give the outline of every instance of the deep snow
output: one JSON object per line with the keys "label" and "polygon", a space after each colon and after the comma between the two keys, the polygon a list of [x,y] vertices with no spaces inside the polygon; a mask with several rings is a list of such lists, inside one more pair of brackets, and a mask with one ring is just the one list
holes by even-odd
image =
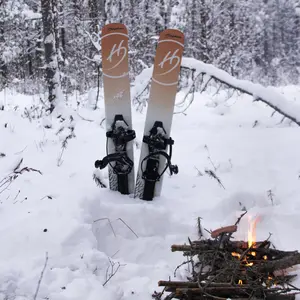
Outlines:
{"label": "deep snow", "polygon": [[[287,120],[281,121],[282,117],[277,113],[271,117],[273,111],[264,104],[252,101],[251,96],[235,96],[228,100],[225,91],[212,98],[213,91],[209,90],[206,94],[197,95],[191,106],[184,114],[178,113],[174,115],[172,134],[175,142],[173,162],[179,165],[180,174],[170,177],[165,175],[162,196],[151,202],[146,202],[96,187],[92,179],[94,161],[105,154],[105,126],[100,124],[104,117],[103,100],[99,104],[99,108],[95,112],[90,108],[92,91],[90,97],[77,95],[70,98],[70,104],[75,110],[77,100],[81,103],[75,114],[75,138],[70,139],[59,163],[62,139],[71,132],[67,129],[56,135],[61,125],[56,118],[30,120],[22,117],[25,108],[38,103],[38,96],[26,96],[10,91],[0,92],[0,103],[6,104],[4,111],[0,111],[0,152],[6,155],[0,158],[0,181],[11,173],[22,157],[23,161],[20,167],[30,167],[41,171],[42,175],[36,172],[24,172],[9,186],[0,187],[0,299],[33,299],[44,264],[47,251],[48,259],[37,299],[69,300],[117,300],[150,299],[154,290],[158,291],[157,282],[173,276],[174,270],[183,260],[181,253],[171,253],[170,244],[187,242],[187,237],[197,239],[196,218],[201,217],[205,228],[212,229],[235,222],[245,205],[250,216],[262,216],[257,226],[257,239],[265,239],[272,232],[271,241],[279,248],[286,250],[300,250],[298,235],[300,227],[300,165],[299,161],[300,145],[300,128]],[[133,120],[137,135],[137,146],[135,150],[135,160],[137,164],[146,110],[141,112],[133,109]],[[291,86],[279,89],[289,101],[300,103],[300,87]],[[235,238],[247,239],[247,218],[243,218]],[[206,168],[215,171],[225,188],[204,173]],[[109,258],[114,264],[114,270],[119,267],[117,273],[102,287],[112,270]],[[185,271],[184,267],[177,272],[177,280],[184,279]],[[273,205],[267,193],[270,189],[273,195]],[[46,129],[44,124],[53,124],[53,128]],[[185,93],[178,93],[178,103]],[[176,107],[176,111],[180,113],[181,107]],[[106,170],[103,175],[107,183]],[[299,279],[294,283],[300,285]]]}

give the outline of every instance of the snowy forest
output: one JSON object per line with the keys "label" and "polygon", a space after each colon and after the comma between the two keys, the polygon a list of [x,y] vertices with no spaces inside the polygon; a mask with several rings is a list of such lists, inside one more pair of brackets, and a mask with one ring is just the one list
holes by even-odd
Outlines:
{"label": "snowy forest", "polygon": [[[267,0],[261,1],[233,0],[92,0],[0,0],[0,91],[5,87],[12,87],[23,93],[35,93],[46,89],[44,71],[51,61],[52,72],[59,71],[58,76],[62,87],[65,92],[77,91],[84,92],[102,82],[99,41],[101,29],[104,24],[115,22],[125,23],[129,31],[130,63],[131,79],[145,68],[152,65],[158,34],[167,27],[182,30],[185,35],[185,57],[192,57],[222,69],[240,79],[247,79],[266,85],[299,84],[300,64],[300,0]],[[54,38],[49,42],[49,36]]]}
{"label": "snowy forest", "polygon": [[300,300],[300,187],[300,0],[0,0],[0,300],[198,300],[202,299],[237,300]]}

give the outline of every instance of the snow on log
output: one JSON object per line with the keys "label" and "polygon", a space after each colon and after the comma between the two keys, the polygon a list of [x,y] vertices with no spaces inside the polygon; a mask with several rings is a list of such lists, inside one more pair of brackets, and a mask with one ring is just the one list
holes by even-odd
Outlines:
{"label": "snow on log", "polygon": [[[218,68],[210,64],[207,64],[193,58],[183,57],[181,64],[183,68],[195,71],[195,78],[201,74],[209,76],[212,79],[229,87],[240,91],[249,95],[253,96],[255,101],[260,101],[265,103],[276,111],[300,126],[300,105],[298,105],[293,102],[287,100],[284,96],[277,92],[271,87],[265,87],[259,84],[246,80],[241,80],[232,76],[225,71]],[[133,94],[134,99],[138,102],[141,95],[147,88],[151,79],[153,67],[143,70],[136,78],[134,83]]]}
{"label": "snow on log", "polygon": [[284,116],[288,118],[296,123],[300,126],[300,106],[288,100],[283,96],[275,91],[270,87],[265,87],[259,84],[256,84],[246,80],[240,80],[232,76],[226,72],[210,64],[206,64],[193,58],[182,58],[182,66],[196,71],[199,75],[200,73],[205,74],[209,76],[215,80],[249,95],[253,95],[254,100],[261,101],[265,103]]}

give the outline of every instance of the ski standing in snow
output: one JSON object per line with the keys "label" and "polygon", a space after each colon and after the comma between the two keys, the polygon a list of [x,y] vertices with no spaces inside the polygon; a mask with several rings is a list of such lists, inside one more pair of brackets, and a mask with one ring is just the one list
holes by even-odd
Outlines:
{"label": "ski standing in snow", "polygon": [[114,23],[103,26],[101,43],[104,92],[107,144],[106,146],[107,156],[102,159],[95,162],[95,167],[102,169],[108,166],[109,170],[109,185],[111,190],[118,191],[123,194],[131,194],[134,190],[134,174],[133,151],[133,140],[136,134],[132,128],[131,103],[128,58],[128,33],[125,25],[118,23]]}
{"label": "ski standing in snow", "polygon": [[[184,45],[184,36],[182,32],[172,29],[165,29],[160,35],[156,52],[149,99],[142,146],[137,178],[135,189],[135,197],[145,200],[152,200],[154,196],[159,196],[161,193],[163,174],[168,168],[171,174],[178,174],[178,167],[171,164],[172,148],[174,141],[170,136],[175,100],[182,56]],[[166,152],[169,147],[169,153]]]}

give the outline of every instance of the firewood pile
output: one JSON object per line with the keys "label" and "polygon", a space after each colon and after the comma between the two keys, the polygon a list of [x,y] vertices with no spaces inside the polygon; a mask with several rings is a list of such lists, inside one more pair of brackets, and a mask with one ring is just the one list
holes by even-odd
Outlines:
{"label": "firewood pile", "polygon": [[268,300],[290,300],[295,299],[300,290],[292,284],[293,279],[298,275],[289,274],[287,269],[292,267],[300,263],[300,253],[297,251],[282,251],[273,248],[269,239],[257,242],[233,241],[231,236],[237,229],[237,225],[242,217],[234,225],[220,228],[210,233],[211,239],[204,239],[201,231],[200,220],[198,226],[201,237],[200,240],[194,241],[189,240],[189,243],[184,245],[171,245],[172,252],[181,251],[186,259],[175,271],[182,266],[188,266],[189,274],[186,281],[159,281],[158,285],[165,288],[161,293],[154,292],[153,298],[168,300],[175,299],[196,300],[209,299],[226,300],[231,299],[244,300],[248,299],[257,300],[267,299]]}

